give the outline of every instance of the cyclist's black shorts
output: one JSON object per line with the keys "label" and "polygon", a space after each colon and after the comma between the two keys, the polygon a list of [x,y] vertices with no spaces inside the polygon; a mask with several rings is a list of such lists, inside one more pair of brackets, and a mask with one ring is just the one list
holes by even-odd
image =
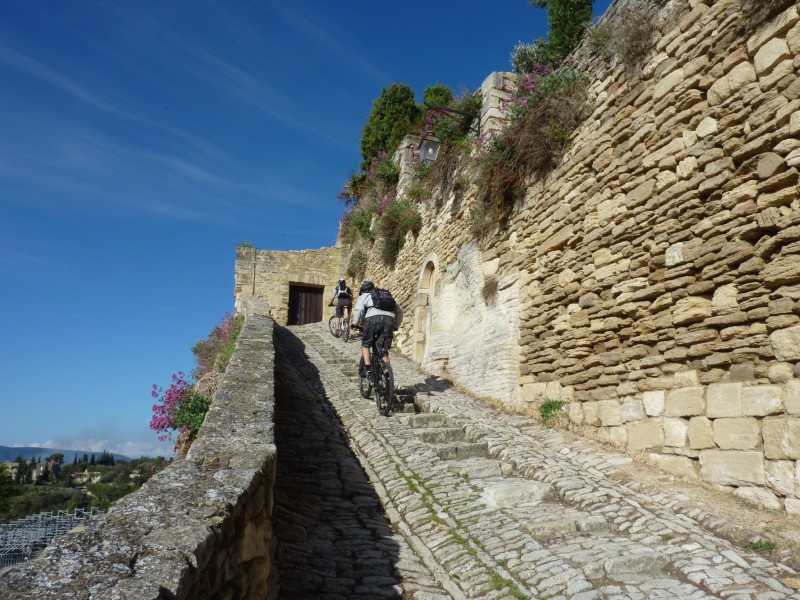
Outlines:
{"label": "cyclist's black shorts", "polygon": [[349,313],[352,307],[352,300],[349,298],[344,299],[343,297],[342,299],[338,299],[336,307],[336,317],[340,318],[343,317],[344,312],[344,308],[347,308]]}
{"label": "cyclist's black shorts", "polygon": [[387,315],[379,315],[366,318],[362,336],[362,347],[371,348],[374,339],[376,340],[375,345],[382,356],[388,356],[393,338],[394,319]]}

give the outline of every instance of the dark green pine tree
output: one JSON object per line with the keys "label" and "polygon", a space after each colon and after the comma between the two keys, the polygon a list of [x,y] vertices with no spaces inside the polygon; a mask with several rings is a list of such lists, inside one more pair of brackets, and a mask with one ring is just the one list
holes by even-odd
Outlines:
{"label": "dark green pine tree", "polygon": [[381,152],[386,152],[391,156],[397,148],[404,137],[413,131],[415,126],[420,125],[421,112],[414,98],[414,92],[409,85],[396,83],[387,88],[383,88],[379,97],[373,101],[372,109],[366,124],[362,130],[360,146],[363,159],[362,170],[367,171],[370,167],[372,160]]}
{"label": "dark green pine tree", "polygon": [[549,57],[552,63],[557,63],[563,60],[575,49],[582,38],[587,26],[591,24],[592,18],[592,8],[593,0],[529,0],[529,5],[541,8],[546,8],[548,12],[549,34],[549,40],[546,44]]}

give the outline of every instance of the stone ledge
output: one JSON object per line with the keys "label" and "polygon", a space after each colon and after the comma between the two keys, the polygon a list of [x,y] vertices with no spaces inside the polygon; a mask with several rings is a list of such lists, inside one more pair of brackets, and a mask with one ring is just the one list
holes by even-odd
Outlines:
{"label": "stone ledge", "polygon": [[107,514],[97,517],[59,538],[37,559],[16,567],[0,576],[0,600],[21,598],[90,600],[95,598],[153,600],[169,597],[178,600],[205,597],[267,598],[274,550],[271,527],[272,493],[275,479],[276,455],[273,434],[274,394],[273,378],[274,364],[273,324],[266,302],[244,297],[241,309],[247,317],[228,370],[218,389],[201,433],[184,460],[174,462],[135,492],[121,499]]}

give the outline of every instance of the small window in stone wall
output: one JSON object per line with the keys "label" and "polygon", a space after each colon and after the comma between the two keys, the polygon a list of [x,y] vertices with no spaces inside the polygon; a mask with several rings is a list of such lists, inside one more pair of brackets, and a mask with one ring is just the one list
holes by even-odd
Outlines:
{"label": "small window in stone wall", "polygon": [[288,325],[302,325],[310,323],[314,323],[322,321],[323,312],[324,290],[323,286],[310,286],[306,285],[290,284],[289,289],[289,298]]}

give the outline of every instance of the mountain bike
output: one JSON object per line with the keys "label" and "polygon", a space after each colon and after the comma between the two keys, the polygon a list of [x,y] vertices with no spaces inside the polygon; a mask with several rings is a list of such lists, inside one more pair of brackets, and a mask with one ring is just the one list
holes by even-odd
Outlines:
{"label": "mountain bike", "polygon": [[338,317],[334,314],[328,321],[329,328],[331,335],[336,338],[342,337],[344,342],[348,342],[350,337],[350,328],[349,317]]}
{"label": "mountain bike", "polygon": [[359,365],[359,387],[362,398],[368,399],[373,388],[375,393],[375,401],[380,414],[387,417],[393,407],[394,395],[394,378],[391,364],[383,362],[380,353],[373,342],[371,349],[372,360],[368,371],[362,355]]}

